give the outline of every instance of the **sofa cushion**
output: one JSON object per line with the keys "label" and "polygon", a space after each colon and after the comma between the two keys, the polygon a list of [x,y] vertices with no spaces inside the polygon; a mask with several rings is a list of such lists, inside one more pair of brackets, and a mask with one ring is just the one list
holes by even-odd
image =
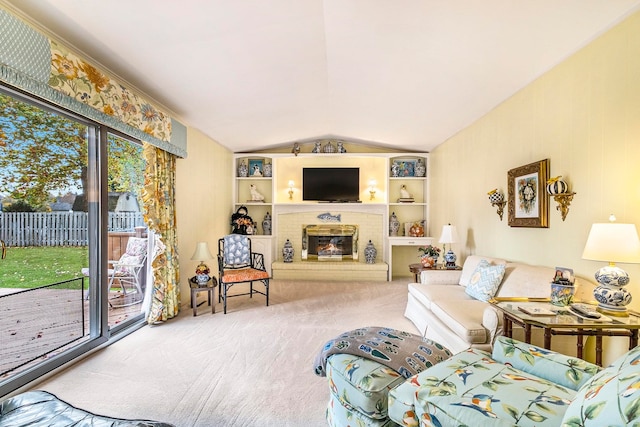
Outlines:
{"label": "sofa cushion", "polygon": [[487,342],[487,330],[481,323],[487,303],[478,300],[470,299],[458,300],[460,299],[433,300],[431,307],[432,312],[436,316],[458,336],[470,344],[482,344]]}
{"label": "sofa cushion", "polygon": [[462,286],[468,286],[470,279],[479,263],[483,260],[487,261],[491,265],[503,265],[507,263],[504,259],[480,256],[476,255],[471,255],[465,259],[459,283]]}
{"label": "sofa cushion", "polygon": [[409,283],[408,288],[409,294],[411,294],[429,310],[431,310],[432,301],[444,299],[469,300],[473,298],[465,293],[465,288],[455,285],[427,285],[416,283]]}
{"label": "sofa cushion", "polygon": [[387,417],[379,419],[370,418],[351,407],[343,405],[340,400],[332,393],[330,393],[330,398],[326,412],[326,418],[327,422],[330,427],[340,427],[353,425],[367,427],[396,427],[396,424]]}
{"label": "sofa cushion", "polygon": [[498,337],[494,344],[492,355],[493,359],[502,363],[508,364],[516,368],[550,380],[576,391],[586,382],[601,370],[598,366],[583,360],[540,348],[536,346],[505,337]]}
{"label": "sofa cushion", "polygon": [[640,421],[640,412],[639,408],[640,396],[640,347],[636,347],[619,358],[611,365],[594,376],[580,388],[575,398],[567,410],[563,420],[563,425],[570,426],[582,426],[586,427],[608,425],[638,425]]}
{"label": "sofa cushion", "polygon": [[496,296],[505,297],[520,297],[524,296],[536,298],[549,298],[550,294],[550,283],[555,274],[555,268],[535,266],[519,263],[506,263],[505,274]]}
{"label": "sofa cushion", "polygon": [[372,360],[348,354],[335,354],[327,359],[327,376],[332,394],[347,408],[354,409],[370,418],[377,419],[383,419],[387,417],[387,396],[389,390],[405,380],[400,374],[393,370]]}
{"label": "sofa cushion", "polygon": [[418,420],[424,421],[424,425],[462,425],[475,426],[484,425],[559,426],[566,409],[576,392],[531,374],[526,373],[493,360],[488,353],[473,349],[469,349],[414,376],[391,391],[389,398],[389,416],[393,420],[404,425],[419,425]]}
{"label": "sofa cushion", "polygon": [[478,300],[486,302],[494,296],[503,279],[505,268],[505,264],[494,265],[490,265],[488,261],[482,260],[476,268],[469,281],[469,283],[465,290],[467,294]]}

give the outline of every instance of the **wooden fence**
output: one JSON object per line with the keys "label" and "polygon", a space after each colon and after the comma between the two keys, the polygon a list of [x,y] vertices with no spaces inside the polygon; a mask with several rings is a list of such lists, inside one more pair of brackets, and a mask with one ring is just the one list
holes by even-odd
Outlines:
{"label": "wooden fence", "polygon": [[[45,213],[39,212],[32,213],[24,212],[0,212],[0,239],[8,246],[84,246],[88,245],[88,214],[84,212],[49,212]],[[140,212],[109,212],[108,232],[135,232],[135,227],[144,226],[144,221]]]}

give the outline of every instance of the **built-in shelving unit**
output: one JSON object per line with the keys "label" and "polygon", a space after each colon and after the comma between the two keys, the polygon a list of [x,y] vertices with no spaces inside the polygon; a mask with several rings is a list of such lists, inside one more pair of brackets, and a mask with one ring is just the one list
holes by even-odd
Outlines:
{"label": "built-in shelving unit", "polygon": [[[257,233],[251,238],[256,251],[258,244],[265,255],[265,261],[278,263],[282,261],[280,249],[288,238],[294,246],[294,263],[299,262],[302,266],[297,232],[303,226],[297,222],[321,221],[315,218],[320,213],[341,214],[344,222],[363,222],[360,253],[371,239],[378,250],[377,265],[369,268],[379,276],[381,264],[389,265],[387,280],[392,279],[394,250],[401,246],[413,246],[431,243],[433,239],[428,237],[429,185],[429,155],[425,153],[358,153],[300,153],[297,157],[290,153],[238,153],[234,155],[233,205],[235,210],[242,206],[247,207],[249,214],[257,224]],[[302,168],[322,166],[356,166],[360,168],[361,203],[322,203],[302,201]],[[389,218],[394,212],[401,223],[424,222],[425,237],[405,236],[401,225],[398,236],[389,236]],[[268,211],[272,218],[272,235],[264,235],[262,222]],[[400,202],[402,185],[412,195],[413,202]],[[251,185],[264,197],[264,201],[254,201],[251,195]],[[405,163],[401,176],[395,176],[394,165]],[[415,168],[419,164],[426,168],[424,175],[416,176]],[[359,277],[368,269],[366,265],[357,265]],[[267,164],[271,165],[271,176],[265,176],[263,167]],[[336,268],[336,279],[345,278],[344,271]],[[247,169],[247,176],[239,176],[243,164]],[[255,166],[262,167],[262,172],[253,173]],[[398,267],[407,263],[398,258]],[[287,265],[288,275],[295,266]],[[360,257],[359,264],[364,263],[364,257]],[[354,263],[344,263],[345,268]],[[375,192],[372,200],[371,190]]]}

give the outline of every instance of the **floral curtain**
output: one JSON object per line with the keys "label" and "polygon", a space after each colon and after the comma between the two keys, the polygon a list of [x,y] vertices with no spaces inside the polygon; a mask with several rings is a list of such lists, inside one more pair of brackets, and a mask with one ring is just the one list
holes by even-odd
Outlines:
{"label": "floral curtain", "polygon": [[145,174],[145,182],[142,194],[144,217],[146,223],[151,230],[158,235],[165,247],[164,252],[160,254],[152,261],[153,277],[153,285],[151,305],[147,321],[150,325],[165,321],[177,315],[180,307],[180,297],[175,206],[175,186],[176,156],[144,142],[144,156],[147,164]]}

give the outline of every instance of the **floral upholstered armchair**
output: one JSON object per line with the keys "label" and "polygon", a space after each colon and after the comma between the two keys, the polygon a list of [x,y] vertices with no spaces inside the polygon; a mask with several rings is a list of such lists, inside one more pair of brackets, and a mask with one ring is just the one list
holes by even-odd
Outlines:
{"label": "floral upholstered armchair", "polygon": [[406,426],[455,426],[466,425],[582,427],[609,425],[637,425],[640,421],[640,346],[630,350],[608,367],[604,369],[585,361],[504,337],[498,337],[492,354],[476,349],[466,350],[410,378],[389,392],[389,417],[398,424]]}

